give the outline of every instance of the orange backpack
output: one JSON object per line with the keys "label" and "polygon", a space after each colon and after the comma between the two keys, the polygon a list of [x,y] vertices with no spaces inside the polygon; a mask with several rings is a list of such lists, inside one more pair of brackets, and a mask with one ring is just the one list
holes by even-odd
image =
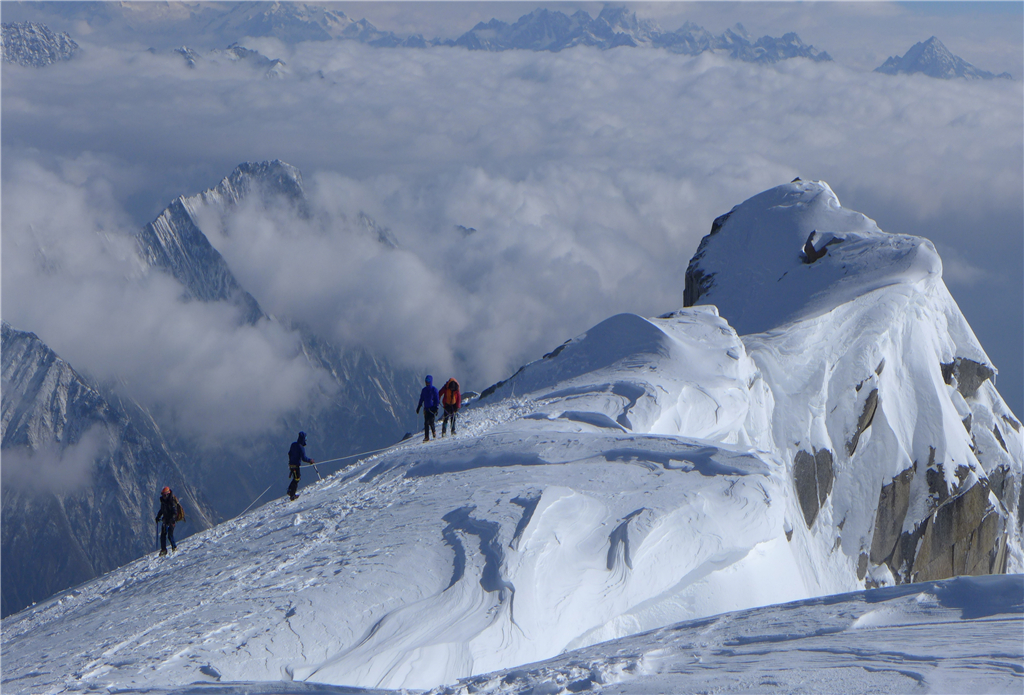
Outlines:
{"label": "orange backpack", "polygon": [[450,378],[443,388],[442,391],[442,403],[445,405],[458,405],[460,402],[459,384],[454,378]]}

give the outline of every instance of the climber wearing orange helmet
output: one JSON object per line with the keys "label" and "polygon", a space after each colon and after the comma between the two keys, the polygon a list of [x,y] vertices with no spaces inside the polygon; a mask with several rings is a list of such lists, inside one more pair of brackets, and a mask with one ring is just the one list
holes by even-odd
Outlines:
{"label": "climber wearing orange helmet", "polygon": [[177,550],[174,535],[174,527],[177,521],[184,521],[184,515],[182,507],[169,487],[164,487],[161,492],[160,503],[160,510],[156,516],[156,520],[158,524],[163,521],[160,538],[161,544],[160,556],[167,555],[166,543],[170,541],[172,552]]}

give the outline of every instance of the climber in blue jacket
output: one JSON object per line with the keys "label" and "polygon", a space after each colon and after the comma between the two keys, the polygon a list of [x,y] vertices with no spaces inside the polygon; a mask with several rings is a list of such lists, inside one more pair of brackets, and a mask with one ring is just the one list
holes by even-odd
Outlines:
{"label": "climber in blue jacket", "polygon": [[429,441],[432,434],[436,440],[435,419],[439,405],[440,400],[437,388],[432,385],[432,375],[427,375],[425,379],[425,386],[421,391],[421,395],[416,410],[419,414],[421,406],[424,410],[424,442]]}

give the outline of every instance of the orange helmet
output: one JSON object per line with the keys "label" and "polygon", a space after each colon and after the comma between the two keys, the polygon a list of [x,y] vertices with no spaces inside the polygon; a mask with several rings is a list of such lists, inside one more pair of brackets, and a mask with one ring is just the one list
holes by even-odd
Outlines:
{"label": "orange helmet", "polygon": [[164,495],[168,495],[171,493],[171,489],[166,486],[162,489],[161,494]]}

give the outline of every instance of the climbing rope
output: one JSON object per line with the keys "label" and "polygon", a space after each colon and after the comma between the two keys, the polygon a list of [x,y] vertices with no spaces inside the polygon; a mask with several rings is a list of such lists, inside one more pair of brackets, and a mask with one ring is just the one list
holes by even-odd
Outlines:
{"label": "climbing rope", "polygon": [[[340,457],[323,461],[318,461],[314,463],[300,465],[300,468],[309,467],[314,467],[318,464],[327,464],[354,458],[362,457],[392,449],[405,443],[405,439],[394,444],[381,448]],[[236,517],[243,515],[253,507],[260,498],[261,498],[273,487],[274,483],[272,483],[241,512]],[[318,477],[320,477],[319,471],[317,470]]]}
{"label": "climbing rope", "polygon": [[312,467],[319,464],[325,464],[355,458],[361,457],[376,453],[382,452],[402,444],[404,442],[399,442],[379,449],[367,451],[336,458],[322,461],[316,461],[315,463],[303,464],[299,467]]}
{"label": "climbing rope", "polygon": [[248,507],[237,515],[235,516],[240,516],[247,512],[262,496],[266,494],[266,492],[270,490],[274,483],[272,483],[258,496],[253,500]]}

